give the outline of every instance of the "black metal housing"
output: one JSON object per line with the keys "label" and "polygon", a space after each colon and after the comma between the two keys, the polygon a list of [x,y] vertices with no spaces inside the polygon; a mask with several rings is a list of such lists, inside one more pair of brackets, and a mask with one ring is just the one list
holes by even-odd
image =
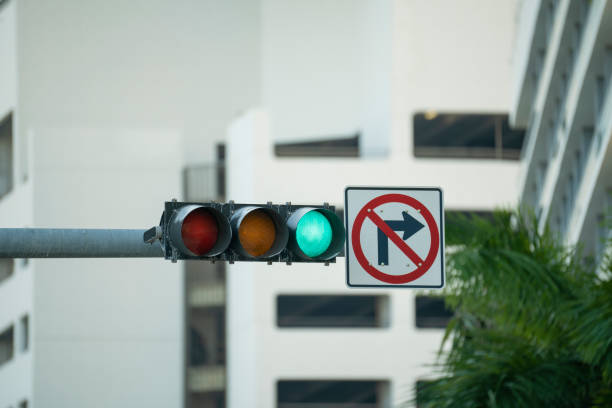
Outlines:
{"label": "black metal housing", "polygon": [[[270,203],[262,204],[235,203],[231,201],[226,203],[207,202],[203,203],[170,201],[165,203],[165,207],[160,224],[162,231],[162,244],[164,251],[164,258],[174,260],[182,259],[236,262],[240,261],[261,262],[287,262],[333,263],[343,248],[345,237],[343,222],[335,215],[333,206],[325,205],[320,206],[310,205],[274,204]],[[229,239],[228,246],[223,251],[215,250],[216,246],[207,254],[200,256],[195,255],[179,244],[176,238],[177,222],[194,209],[204,207],[216,216],[220,227],[219,232],[219,240],[225,242]],[[244,217],[250,212],[260,208],[267,212],[274,221],[277,229],[277,238],[271,249],[261,257],[253,257],[241,248],[238,238],[237,228]],[[311,258],[305,255],[295,244],[295,228],[301,217],[308,212],[316,209],[326,216],[332,225],[333,233],[332,243],[326,252],[319,257]],[[228,225],[229,231],[222,226]]]}

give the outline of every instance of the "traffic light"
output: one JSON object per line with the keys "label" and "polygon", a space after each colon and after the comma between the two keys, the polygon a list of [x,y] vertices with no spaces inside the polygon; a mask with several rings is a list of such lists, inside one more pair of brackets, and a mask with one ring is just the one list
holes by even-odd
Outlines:
{"label": "traffic light", "polygon": [[[317,206],[293,205],[289,203],[283,205],[261,204],[213,203],[197,203],[172,201],[166,202],[159,228],[159,237],[165,252],[165,258],[175,261],[179,259],[192,259],[233,262],[238,261],[283,262],[333,262],[343,249],[345,234],[343,222],[334,212],[334,207],[329,205]],[[150,242],[151,237],[145,236],[145,241]]]}

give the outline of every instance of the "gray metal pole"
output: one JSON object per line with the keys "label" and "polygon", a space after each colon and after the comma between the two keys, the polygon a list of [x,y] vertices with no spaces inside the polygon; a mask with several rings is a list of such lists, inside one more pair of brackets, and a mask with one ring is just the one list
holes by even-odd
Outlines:
{"label": "gray metal pole", "polygon": [[0,228],[0,258],[110,258],[133,257],[163,257],[164,255],[159,241],[150,244],[143,242],[143,233],[147,230],[103,229],[55,229],[33,228]]}

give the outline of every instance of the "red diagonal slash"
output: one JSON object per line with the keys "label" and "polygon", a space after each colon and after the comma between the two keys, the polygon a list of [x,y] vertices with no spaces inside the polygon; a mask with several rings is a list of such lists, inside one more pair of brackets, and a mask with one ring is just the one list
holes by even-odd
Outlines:
{"label": "red diagonal slash", "polygon": [[398,248],[414,263],[417,267],[422,264],[423,260],[386,224],[382,218],[377,215],[374,211],[370,211],[366,214],[386,236],[393,241]]}

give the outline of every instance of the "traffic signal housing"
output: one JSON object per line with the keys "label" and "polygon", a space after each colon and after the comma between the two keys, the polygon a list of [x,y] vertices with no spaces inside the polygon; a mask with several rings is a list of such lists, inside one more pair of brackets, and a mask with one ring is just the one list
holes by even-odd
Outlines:
{"label": "traffic signal housing", "polygon": [[181,259],[187,259],[234,262],[239,261],[272,262],[314,262],[331,263],[342,252],[345,238],[344,222],[335,214],[334,207],[326,204],[321,206],[293,205],[289,203],[281,205],[263,204],[218,203],[212,202],[202,203],[170,201],[165,203],[165,207],[160,224],[160,237],[165,253],[165,258],[174,261]]}

